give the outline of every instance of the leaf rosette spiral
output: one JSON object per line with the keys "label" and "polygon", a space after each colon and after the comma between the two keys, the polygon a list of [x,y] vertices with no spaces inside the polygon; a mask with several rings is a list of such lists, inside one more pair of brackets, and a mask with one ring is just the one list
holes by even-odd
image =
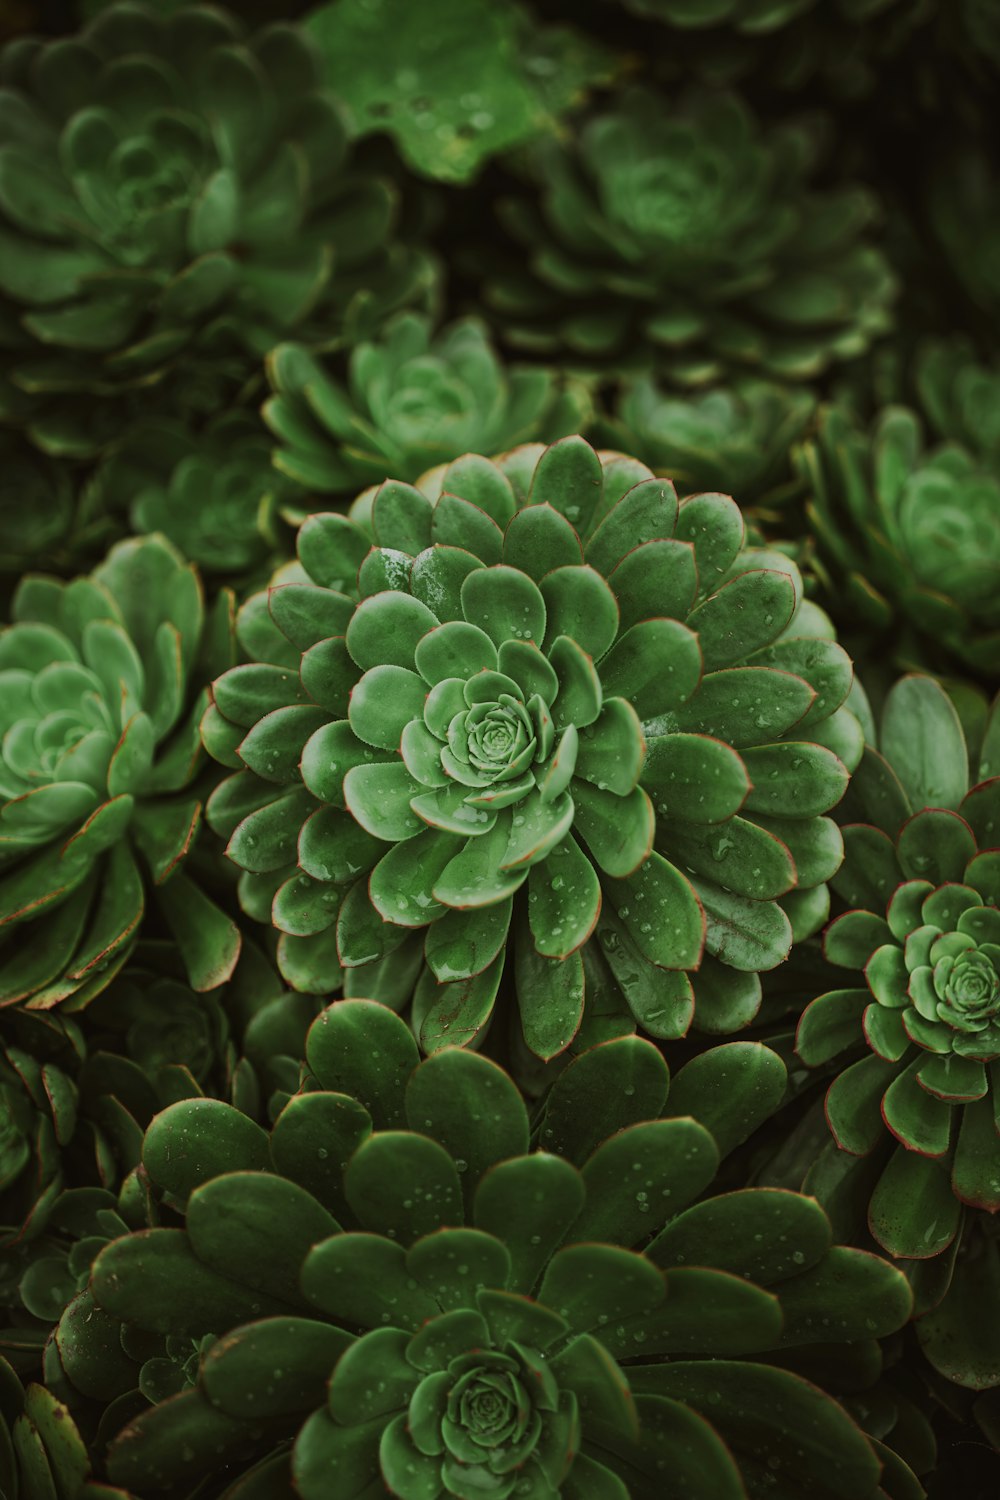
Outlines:
{"label": "leaf rosette spiral", "polygon": [[[541,1149],[529,1147],[532,1121],[511,1077],[490,1060],[450,1047],[423,1061],[404,1022],[375,1002],[343,1001],[325,1010],[308,1033],[306,1084],[266,1131],[218,1100],[181,1101],[154,1119],[143,1144],[144,1172],[177,1225],[124,1235],[98,1255],[90,1287],[65,1312],[55,1344],[68,1386],[108,1402],[129,1392],[161,1339],[199,1351],[184,1388],[145,1407],[112,1436],[107,1465],[111,1481],[153,1494],[227,1471],[230,1480],[312,1500],[379,1487],[403,1500],[480,1496],[739,1499],[760,1462],[831,1500],[877,1495],[880,1451],[831,1395],[804,1379],[822,1307],[824,1343],[862,1340],[870,1373],[879,1366],[875,1337],[899,1326],[911,1306],[905,1278],[885,1262],[831,1243],[830,1224],[816,1202],[793,1193],[749,1189],[720,1195],[711,1187],[720,1156],[772,1110],[786,1083],[778,1056],[753,1043],[718,1048],[696,1079],[678,1075],[679,1108],[687,1097],[740,1099],[739,1124],[730,1110],[721,1145],[692,1117],[662,1118],[669,1097],[666,1064],[650,1042],[627,1037],[584,1052],[559,1078],[536,1121]],[[592,1107],[595,1088],[606,1104],[599,1120]]]}
{"label": "leaf rosette spiral", "polygon": [[760,974],[826,918],[826,882],[841,860],[840,834],[825,814],[839,799],[861,747],[859,724],[843,706],[852,672],[824,614],[804,599],[797,567],[783,554],[746,548],[739,507],[719,493],[678,500],[671,485],[625,457],[600,457],[579,437],[547,448],[520,448],[498,464],[470,455],[435,475],[431,495],[391,480],[360,498],[350,516],[314,515],[299,530],[298,561],[243,607],[238,629],[250,661],[217,680],[202,732],[210,752],[237,771],[214,792],[208,816],[240,867],[243,908],[281,931],[279,954],[286,978],[302,989],[329,993],[348,971],[348,992],[413,1003],[413,1022],[426,1048],[483,1034],[506,970],[517,996],[528,1049],[549,1058],[567,1047],[580,1026],[587,994],[602,1011],[663,1037],[684,1035],[692,1021],[719,1031],[747,1023],[760,1003]]}

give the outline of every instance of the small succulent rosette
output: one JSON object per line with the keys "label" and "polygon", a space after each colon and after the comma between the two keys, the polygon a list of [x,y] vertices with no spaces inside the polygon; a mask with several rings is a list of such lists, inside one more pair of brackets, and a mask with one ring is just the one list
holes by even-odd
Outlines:
{"label": "small succulent rosette", "polygon": [[[98,1254],[90,1286],[63,1315],[55,1346],[62,1382],[123,1414],[105,1419],[110,1480],[147,1495],[227,1471],[231,1500],[247,1485],[276,1498],[387,1493],[407,1500],[527,1497],[741,1500],[760,1473],[781,1473],[787,1488],[844,1500],[880,1496],[880,1473],[907,1476],[904,1461],[865,1434],[835,1398],[798,1373],[814,1368],[814,1342],[861,1350],[869,1384],[880,1366],[877,1338],[901,1326],[911,1309],[907,1280],[878,1257],[832,1245],[828,1219],[812,1198],[758,1188],[712,1194],[720,1150],[708,1128],[690,1117],[662,1118],[669,1083],[665,1061],[648,1041],[625,1037],[583,1053],[558,1079],[536,1124],[541,1149],[530,1149],[531,1123],[518,1088],[495,1062],[451,1047],[423,1061],[404,1021],[374,1001],[344,1001],[321,1013],[307,1037],[307,1082],[267,1132],[219,1101],[183,1101],[156,1118],[143,1143],[144,1172],[179,1226],[126,1234]],[[765,1116],[785,1087],[782,1062],[759,1044],[733,1043],[699,1060],[701,1075],[679,1091],[712,1099],[733,1083],[727,1129],[739,1139]],[[125,1397],[164,1338],[202,1350],[185,1389],[140,1410]]]}
{"label": "small succulent rosette", "polygon": [[551,441],[583,429],[589,416],[589,401],[582,383],[563,379],[538,366],[503,366],[480,319],[460,319],[435,334],[430,317],[404,312],[391,321],[377,342],[364,342],[350,352],[347,385],[343,385],[308,349],[299,344],[281,344],[268,354],[267,369],[273,393],[261,412],[278,442],[273,455],[276,468],[314,495],[349,495],[388,476],[414,483],[429,469],[471,452],[499,453],[527,441]]}
{"label": "small succulent rosette", "polygon": [[292,486],[272,469],[268,435],[254,413],[239,409],[225,412],[198,428],[171,418],[148,417],[135,421],[88,481],[79,509],[91,524],[165,535],[201,571],[245,588],[248,579],[255,584],[270,571],[277,552],[278,512]]}
{"label": "small succulent rosette", "polygon": [[763,505],[772,508],[786,502],[801,486],[791,467],[791,447],[803,437],[815,409],[815,399],[808,389],[745,377],[732,380],[725,386],[689,394],[668,390],[648,376],[625,383],[617,401],[613,418],[598,422],[596,430],[603,445],[636,455],[656,473],[670,478],[681,493],[712,490],[731,492],[742,507]]}
{"label": "small succulent rosette", "polygon": [[233,658],[232,600],[224,591],[207,610],[197,574],[164,538],[153,536],[119,543],[92,574],[68,582],[27,574],[13,599],[13,623],[0,634],[0,1005],[80,1009],[110,982],[133,948],[151,890],[185,961],[189,982],[198,990],[211,989],[229,977],[239,952],[239,930],[189,871],[206,789],[216,780],[200,752],[198,728],[206,700],[206,683]]}
{"label": "small succulent rosette", "polygon": [[859,644],[870,649],[873,636],[886,635],[899,657],[938,666],[943,670],[973,670],[994,690],[1000,682],[1000,477],[987,459],[954,443],[925,450],[919,419],[905,407],[885,407],[868,435],[835,406],[822,412],[817,437],[805,444],[799,456],[800,469],[811,490],[807,513],[827,582],[826,597],[836,618],[862,632]]}
{"label": "small succulent rosette", "polygon": [[559,350],[603,367],[654,368],[676,384],[701,387],[740,367],[780,378],[813,379],[833,362],[861,354],[888,327],[895,282],[883,254],[866,239],[876,211],[872,197],[860,187],[810,188],[824,140],[815,120],[761,127],[738,96],[716,90],[669,96],[638,88],[621,94],[612,109],[589,119],[569,141],[545,141],[530,158],[535,191],[501,203],[502,222],[519,245],[506,261],[495,245],[484,247],[474,271],[484,278],[483,297],[512,343],[540,352]]}
{"label": "small succulent rosette", "polygon": [[719,1033],[748,1024],[760,1005],[760,975],[824,922],[843,841],[828,812],[840,799],[863,745],[859,722],[844,706],[853,672],[824,613],[803,599],[797,567],[780,553],[746,548],[740,508],[720,493],[677,498],[672,486],[629,458],[598,454],[578,436],[546,448],[522,447],[496,463],[468,455],[434,476],[433,496],[391,480],[360,498],[349,515],[310,516],[299,532],[297,562],[242,608],[238,630],[249,661],[219,678],[201,731],[208,750],[235,772],[212,794],[207,817],[239,867],[243,910],[279,930],[278,965],[293,988],[329,994],[344,980],[348,993],[412,1006],[412,1023],[424,1049],[481,1038],[503,984],[515,996],[521,1035],[535,1057],[551,1058],[573,1043],[588,1004],[601,1023],[675,1039],[695,1025]]}
{"label": "small succulent rosette", "polygon": [[[945,1255],[958,1236],[965,1206],[1000,1211],[1000,1095],[995,1084],[1000,1052],[1000,854],[996,848],[1000,814],[1000,725],[994,712],[970,780],[966,741],[951,701],[934,680],[915,676],[900,681],[886,698],[878,749],[867,747],[844,808],[846,855],[835,889],[851,909],[832,922],[824,939],[829,962],[857,973],[858,984],[821,995],[808,1006],[799,1022],[796,1047],[804,1063],[840,1067],[826,1096],[826,1115],[836,1143],[814,1171],[848,1179],[840,1189],[867,1210],[868,1226],[878,1242],[895,1255],[920,1260]],[[847,1154],[836,1168],[837,1148]]]}
{"label": "small succulent rosette", "polygon": [[347,170],[347,134],[304,33],[290,25],[272,25],[249,35],[238,18],[213,4],[162,8],[131,0],[109,6],[72,39],[21,38],[4,49],[2,67],[6,106],[0,130],[0,289],[31,343],[17,351],[10,377],[13,387],[50,399],[44,422],[47,443],[79,431],[74,392],[108,395],[155,382],[206,380],[205,365],[227,366],[242,349],[243,380],[254,373],[253,360],[304,319],[322,295],[334,306],[342,282],[363,265],[377,272],[394,213],[386,184]]}
{"label": "small succulent rosette", "polygon": [[960,444],[994,470],[1000,460],[1000,365],[987,365],[978,360],[969,340],[960,336],[929,343],[921,348],[915,371],[915,379],[922,406],[933,429],[942,440]]}

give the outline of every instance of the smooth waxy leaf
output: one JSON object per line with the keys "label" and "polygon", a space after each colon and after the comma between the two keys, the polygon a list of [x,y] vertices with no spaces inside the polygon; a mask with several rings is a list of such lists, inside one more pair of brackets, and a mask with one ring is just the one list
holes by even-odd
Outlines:
{"label": "smooth waxy leaf", "polygon": [[868,1222],[875,1239],[891,1254],[920,1260],[941,1254],[954,1239],[960,1222],[961,1208],[953,1193],[946,1166],[898,1146],[893,1152],[872,1193],[868,1213]]}
{"label": "smooth waxy leaf", "polygon": [[393,1129],[403,1124],[402,1095],[407,1081],[419,1062],[419,1052],[408,1028],[390,1009],[375,1002],[360,999],[340,1002],[322,1011],[310,1029],[306,1041],[306,1061],[323,1088],[350,1095],[362,1103],[379,1129]]}
{"label": "smooth waxy leaf", "polygon": [[530,641],[540,646],[545,634],[546,614],[544,598],[535,583],[519,570],[502,565],[471,573],[462,586],[462,605],[466,620],[483,630],[497,646],[507,639]]}
{"label": "smooth waxy leaf", "polygon": [[107,1470],[112,1483],[128,1487],[129,1491],[153,1485],[159,1487],[176,1482],[195,1484],[208,1468],[247,1448],[247,1425],[213,1407],[198,1390],[188,1390],[143,1412],[118,1434],[108,1453]]}
{"label": "smooth waxy leaf", "polygon": [[577,779],[571,786],[575,809],[574,826],[587,845],[597,865],[608,875],[622,879],[635,872],[651,852],[655,823],[655,817],[650,799],[640,786],[622,798]]}
{"label": "smooth waxy leaf", "polygon": [[541,579],[540,588],[546,605],[546,631],[543,646],[547,650],[558,637],[565,636],[576,642],[594,661],[600,660],[612,645],[619,630],[619,608],[612,590],[596,570],[583,566],[566,566],[555,570]]}
{"label": "smooth waxy leaf", "polygon": [[606,695],[627,698],[643,723],[675,712],[695,693],[702,676],[702,655],[697,635],[677,620],[649,619],[632,626],[620,636],[600,665],[601,684]]}
{"label": "smooth waxy leaf", "polygon": [[349,703],[348,718],[354,733],[366,743],[388,751],[398,751],[405,726],[412,720],[422,718],[428,688],[420,675],[405,668],[386,665],[375,667],[364,673],[352,690]]}
{"label": "smooth waxy leaf", "polygon": [[608,898],[635,946],[649,962],[665,969],[694,969],[700,964],[705,941],[705,915],[690,882],[674,865],[654,851],[635,872],[624,880],[605,879],[605,888]]}
{"label": "smooth waxy leaf", "polygon": [[706,924],[706,949],[724,963],[740,971],[757,972],[775,968],[787,955],[791,945],[791,929],[787,918],[780,908],[768,901],[755,901],[727,892],[705,880],[692,878],[692,884],[705,912]]}
{"label": "smooth waxy leaf", "polygon": [[301,1305],[297,1272],[312,1245],[339,1229],[338,1223],[303,1187],[268,1172],[235,1172],[213,1178],[193,1193],[188,1205],[187,1228],[192,1247],[202,1263],[244,1285],[294,1308]]}
{"label": "smooth waxy leaf", "polygon": [[673,537],[677,516],[677,498],[672,484],[667,480],[658,478],[642,481],[632,486],[602,519],[588,542],[586,552],[588,562],[607,576],[635,546],[661,538]]}
{"label": "smooth waxy leaf", "polygon": [[648,1041],[635,1037],[624,1037],[584,1051],[559,1074],[546,1100],[539,1138],[542,1149],[562,1155],[580,1166],[602,1142],[630,1124],[659,1117],[667,1098],[669,1074],[661,1053]]}
{"label": "smooth waxy leaf", "polygon": [[790,1485],[824,1498],[842,1500],[875,1492],[881,1468],[867,1438],[835,1400],[790,1372],[763,1365],[729,1361],[675,1361],[635,1375],[632,1382],[636,1391],[667,1396],[682,1401],[706,1417],[731,1449],[746,1450],[766,1463],[770,1454]]}
{"label": "smooth waxy leaf", "polygon": [[[420,174],[452,184],[468,183],[488,158],[534,138],[589,80],[604,75],[604,59],[573,36],[558,37],[558,83],[553,97],[551,41],[520,26],[516,14],[498,13],[482,2],[443,16],[437,29],[442,51],[429,53],[420,48],[426,34],[408,7],[393,5],[389,13],[373,13],[353,0],[347,5],[322,6],[311,17],[308,28],[321,49],[325,81],[349,107],[358,134],[389,129],[408,164]],[[556,505],[571,519],[570,504],[582,505],[568,465],[561,466],[566,478],[557,484],[556,467],[534,497]],[[587,482],[600,497],[601,469],[592,449]],[[445,478],[445,487],[460,483],[453,464]]]}
{"label": "smooth waxy leaf", "polygon": [[246,1286],[202,1264],[194,1254],[183,1230],[158,1228],[126,1236],[109,1244],[93,1264],[92,1291],[97,1303],[120,1318],[151,1332],[185,1334],[198,1338],[208,1332],[221,1333],[256,1316],[283,1314],[291,1310],[282,1302]]}
{"label": "smooth waxy leaf", "polygon": [[525,573],[537,583],[558,568],[580,565],[583,561],[582,547],[577,533],[567,520],[549,504],[538,504],[524,508],[515,514],[505,532],[503,547],[503,562]]}
{"label": "smooth waxy leaf", "polygon": [[487,968],[467,979],[438,986],[429,970],[422,975],[413,997],[412,1023],[419,1037],[422,1049],[428,1053],[453,1045],[473,1045],[490,1022],[505,964],[505,950],[501,949],[497,956]]}
{"label": "smooth waxy leaf", "polygon": [[441,984],[469,978],[484,971],[493,962],[506,940],[512,912],[512,899],[508,899],[484,907],[467,910],[449,909],[427,928],[424,950],[429,968]]}
{"label": "smooth waxy leaf", "polygon": [[658,814],[665,817],[680,817],[692,822],[717,823],[728,819],[741,809],[750,791],[751,779],[743,758],[727,744],[707,736],[676,733],[649,738],[641,781],[652,797]]}
{"label": "smooth waxy leaf", "polygon": [[143,1144],[143,1164],[152,1181],[182,1203],[197,1186],[226,1171],[264,1169],[269,1165],[267,1133],[238,1109],[215,1099],[192,1099],[173,1104],[156,1116],[148,1129]]}
{"label": "smooth waxy leaf", "polygon": [[404,1245],[447,1224],[460,1224],[463,1217],[461,1183],[453,1159],[437,1142],[409,1132],[382,1131],[364,1141],[349,1162],[344,1182],[348,1199],[362,1227],[385,1235]]}
{"label": "smooth waxy leaf", "polygon": [[929,677],[909,676],[896,683],[886,699],[881,725],[880,748],[898,777],[913,808],[933,807],[957,809],[968,788],[967,754],[965,740],[955,707],[940,685]]}
{"label": "smooth waxy leaf", "polygon": [[448,1048],[425,1060],[413,1073],[406,1087],[405,1110],[409,1127],[432,1137],[446,1149],[458,1165],[466,1192],[472,1192],[484,1171],[496,1162],[523,1154],[528,1148],[528,1119],[523,1101],[509,1076],[497,1065],[473,1053]]}
{"label": "smooth waxy leaf", "polygon": [[583,1014],[585,993],[584,970],[579,951],[563,959],[546,957],[538,952],[524,922],[518,925],[515,953],[515,980],[522,1033],[528,1050],[547,1061],[561,1053],[569,1046],[578,1032]]}
{"label": "smooth waxy leaf", "polygon": [[307,1299],[325,1312],[349,1325],[377,1328],[388,1322],[394,1327],[415,1330],[439,1311],[436,1301],[417,1285],[407,1269],[405,1250],[381,1234],[352,1233],[336,1236],[321,1243],[311,1251],[301,1272],[301,1288]]}
{"label": "smooth waxy leaf", "polygon": [[740,574],[692,611],[689,620],[690,627],[697,632],[705,664],[705,670],[709,672],[732,665],[754,651],[771,643],[787,625],[795,607],[795,587],[787,574],[769,569],[759,569]]}
{"label": "smooth waxy leaf", "polygon": [[199,1376],[202,1390],[215,1407],[233,1417],[251,1421],[306,1411],[323,1403],[330,1374],[342,1354],[354,1341],[351,1334],[322,1322],[301,1318],[276,1318],[258,1321],[219,1340],[212,1348]]}
{"label": "smooth waxy leaf", "polygon": [[627,795],[636,784],[642,772],[646,756],[646,744],[635,708],[623,698],[607,698],[596,720],[580,732],[574,773],[602,790],[609,790],[620,796]]}
{"label": "smooth waxy leaf", "polygon": [[586,1192],[580,1175],[569,1163],[544,1152],[513,1159],[494,1166],[479,1182],[474,1197],[474,1225],[504,1241],[512,1255],[512,1277],[509,1290],[531,1294],[539,1273],[582,1209]]}
{"label": "smooth waxy leaf", "polygon": [[371,1132],[373,1120],[363,1105],[343,1094],[315,1092],[292,1097],[278,1116],[271,1133],[271,1157],[275,1168],[284,1177],[302,1186],[340,1222],[350,1218],[350,1212],[343,1190],[343,1172],[352,1153]]}
{"label": "smooth waxy leaf", "polygon": [[357,665],[363,670],[386,664],[413,669],[415,649],[421,638],[439,624],[437,616],[424,604],[410,595],[392,590],[377,593],[362,601],[354,613],[346,631],[347,648]]}
{"label": "smooth waxy leaf", "polygon": [[710,1183],[718,1166],[718,1152],[709,1132],[692,1120],[675,1119],[645,1122],[624,1129],[600,1145],[582,1168],[588,1203],[571,1231],[571,1240],[615,1243],[630,1246],[638,1245],[701,1193]]}
{"label": "smooth waxy leaf", "polygon": [[777,1297],[746,1281],[724,1272],[702,1268],[678,1268],[669,1272],[667,1302],[648,1314],[618,1323],[609,1337],[602,1333],[602,1342],[619,1357],[623,1355],[692,1354],[729,1357],[756,1353],[777,1343],[782,1329],[782,1307]]}
{"label": "smooth waxy leaf", "polygon": [[825,1213],[813,1199],[779,1189],[751,1188],[717,1196],[689,1208],[663,1230],[646,1252],[664,1269],[677,1264],[709,1266],[771,1286],[818,1263],[831,1244],[831,1228]]}
{"label": "smooth waxy leaf", "polygon": [[601,908],[601,885],[593,865],[574,838],[567,836],[551,849],[545,858],[532,866],[529,876],[527,908],[532,937],[538,953],[551,958],[564,958],[581,946],[592,933]]}
{"label": "smooth waxy leaf", "polygon": [[538,1294],[539,1301],[565,1319],[574,1332],[586,1332],[607,1320],[613,1321],[653,1309],[663,1298],[666,1290],[663,1276],[647,1259],[615,1246],[580,1243],[559,1249],[547,1265]]}
{"label": "smooth waxy leaf", "polygon": [[672,1116],[690,1115],[712,1134],[721,1155],[726,1155],[776,1112],[783,1099],[787,1080],[786,1068],[778,1054],[759,1042],[731,1042],[708,1049],[684,1065],[673,1080],[667,1111]]}

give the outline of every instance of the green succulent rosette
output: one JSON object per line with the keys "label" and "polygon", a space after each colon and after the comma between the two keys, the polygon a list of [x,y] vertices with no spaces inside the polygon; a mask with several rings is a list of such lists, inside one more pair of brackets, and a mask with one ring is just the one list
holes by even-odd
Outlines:
{"label": "green succulent rosette", "polygon": [[584,428],[590,412],[584,387],[536,366],[503,366],[480,319],[464,318],[435,333],[430,317],[403,312],[388,325],[377,342],[364,342],[350,352],[347,384],[341,384],[303,345],[281,344],[268,355],[267,368],[273,394],[263,407],[263,416],[278,441],[273,463],[284,474],[316,494],[350,494],[389,475],[411,483],[427,471],[469,452],[500,453],[528,441],[552,441]]}
{"label": "green succulent rosette", "polygon": [[519,257],[488,267],[483,294],[512,345],[630,368],[651,368],[680,385],[704,385],[737,368],[782,377],[813,378],[833,362],[860,354],[888,327],[894,282],[881,252],[864,239],[875,213],[869,194],[857,187],[809,190],[822,144],[822,132],[814,123],[786,123],[763,131],[737,96],[713,91],[675,100],[638,89],[623,95],[613,111],[585,121],[572,143],[542,145],[534,155],[537,194],[503,203],[504,225],[519,243]]}
{"label": "green succulent rosette", "polygon": [[791,467],[791,447],[803,438],[815,408],[815,399],[808,390],[750,378],[737,379],[724,386],[688,396],[667,390],[646,376],[625,384],[616,402],[614,417],[597,422],[596,433],[602,445],[635,455],[656,473],[670,478],[681,493],[719,490],[732,493],[741,505],[785,503],[801,486]]}
{"label": "green succulent rosette", "polygon": [[125,388],[168,382],[180,406],[188,407],[191,385],[213,384],[210,366],[229,382],[235,357],[239,387],[254,371],[254,361],[323,301],[327,325],[355,290],[349,279],[362,266],[375,294],[394,210],[386,185],[348,170],[346,132],[303,32],[279,23],[250,34],[234,15],[210,5],[185,6],[165,15],[149,4],[123,3],[108,7],[75,37],[48,42],[28,37],[5,48],[0,75],[4,89],[0,125],[0,288],[33,343],[15,355],[7,376],[13,387],[42,404],[47,441],[55,441],[61,421],[75,432],[74,392],[116,397]]}
{"label": "green succulent rosette", "polygon": [[5,575],[20,573],[25,567],[59,551],[73,523],[75,507],[74,483],[67,466],[36,452],[16,434],[4,432],[0,435],[0,536],[2,540],[0,567]]}
{"label": "green succulent rosette", "polygon": [[78,1010],[109,983],[130,954],[146,909],[150,885],[197,990],[211,989],[229,977],[239,952],[239,931],[196,876],[196,840],[205,790],[216,779],[205,767],[197,734],[209,680],[233,658],[231,599],[225,593],[206,611],[197,574],[165,539],[154,536],[119,543],[93,573],[67,583],[41,575],[26,575],[13,600],[13,623],[0,634],[0,1005],[23,1004],[42,1011],[64,1003]]}
{"label": "green succulent rosette", "polygon": [[212,795],[207,817],[239,867],[243,909],[279,929],[278,963],[293,988],[330,993],[345,978],[346,992],[413,1006],[412,1021],[425,1049],[482,1036],[506,973],[529,1052],[549,1059],[572,1043],[589,1001],[591,1012],[664,1038],[747,1025],[760,1003],[760,975],[827,918],[827,882],[843,856],[838,830],[825,815],[840,797],[862,745],[859,723],[842,705],[852,668],[821,611],[802,599],[798,569],[782,554],[745,549],[742,514],[730,498],[710,493],[678,502],[672,486],[629,458],[599,456],[576,436],[546,449],[524,447],[497,464],[469,455],[436,476],[437,498],[391,480],[359,500],[350,515],[312,515],[299,530],[298,561],[242,608],[239,631],[250,661],[217,680],[202,732],[209,751],[235,771]]}
{"label": "green succulent rosette", "polygon": [[973,316],[984,319],[986,329],[995,330],[1000,319],[1000,272],[998,268],[998,248],[1000,244],[1000,211],[997,207],[996,166],[977,138],[959,134],[938,157],[924,177],[926,212],[930,227],[955,278],[973,307]]}
{"label": "green succulent rosette", "polygon": [[[930,678],[908,677],[895,686],[885,702],[879,749],[867,747],[843,808],[846,857],[834,885],[848,909],[825,932],[826,957],[836,966],[856,971],[861,984],[826,992],[807,1006],[798,1025],[796,1049],[805,1064],[838,1068],[826,1097],[826,1118],[843,1158],[837,1172],[851,1177],[858,1193],[871,1191],[867,1223],[876,1240],[893,1254],[922,1260],[945,1254],[956,1240],[965,1204],[993,1212],[1000,1208],[1000,1098],[995,1087],[1000,1055],[1000,854],[995,847],[1000,785],[995,714],[970,787],[968,750],[955,710],[942,689]],[[826,1149],[826,1162],[837,1161],[836,1148]]]}
{"label": "green succulent rosette", "polygon": [[961,337],[929,344],[920,351],[915,374],[920,400],[932,428],[942,440],[959,444],[996,472],[1000,466],[1000,367],[986,365],[977,359],[968,341]]}
{"label": "green succulent rosette", "polygon": [[[816,1202],[793,1193],[748,1190],[712,1195],[720,1151],[708,1129],[690,1117],[660,1118],[668,1093],[667,1065],[651,1043],[626,1037],[584,1053],[558,1080],[536,1125],[540,1147],[530,1149],[531,1121],[513,1081],[492,1061],[451,1047],[422,1062],[404,1022],[376,1002],[346,1001],[323,1012],[308,1034],[306,1083],[267,1133],[221,1102],[178,1103],[154,1120],[143,1143],[143,1167],[157,1195],[183,1215],[178,1226],[125,1235],[97,1255],[90,1287],[66,1311],[55,1340],[63,1380],[98,1401],[123,1401],[147,1348],[167,1337],[199,1344],[202,1354],[189,1388],[140,1411],[111,1440],[106,1465],[111,1481],[153,1494],[225,1471],[232,1498],[247,1484],[274,1497],[386,1492],[406,1500],[480,1496],[738,1499],[754,1491],[758,1474],[780,1471],[787,1487],[852,1500],[880,1492],[880,1458],[898,1479],[904,1463],[869,1439],[832,1396],[802,1378],[821,1324],[823,1345],[855,1344],[875,1379],[879,1336],[901,1326],[911,1303],[906,1279],[878,1258],[832,1245],[828,1220]],[[773,1107],[785,1084],[781,1061],[758,1044],[723,1046],[679,1092],[740,1101],[727,1129],[738,1140]]]}
{"label": "green succulent rosette", "polygon": [[80,501],[83,512],[120,530],[130,527],[138,533],[160,532],[204,572],[231,578],[259,577],[263,564],[274,553],[280,508],[294,487],[272,469],[268,436],[252,412],[234,410],[221,414],[199,429],[169,418],[136,420],[95,471]]}
{"label": "green succulent rosette", "polygon": [[821,414],[818,433],[799,453],[800,468],[812,494],[806,510],[827,584],[825,595],[834,613],[871,636],[886,633],[904,659],[970,668],[996,686],[1000,645],[1000,475],[957,443],[924,450],[920,421],[907,408],[888,407],[880,415],[868,435],[832,406]]}

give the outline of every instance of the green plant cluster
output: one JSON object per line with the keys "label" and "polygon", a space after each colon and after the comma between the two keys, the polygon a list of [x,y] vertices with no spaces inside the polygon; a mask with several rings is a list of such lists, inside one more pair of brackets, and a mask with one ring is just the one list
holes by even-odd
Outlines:
{"label": "green plant cluster", "polygon": [[993,1500],[1000,1491],[1000,171],[1000,10],[989,0],[277,0],[16,0],[0,17],[0,1500]]}

